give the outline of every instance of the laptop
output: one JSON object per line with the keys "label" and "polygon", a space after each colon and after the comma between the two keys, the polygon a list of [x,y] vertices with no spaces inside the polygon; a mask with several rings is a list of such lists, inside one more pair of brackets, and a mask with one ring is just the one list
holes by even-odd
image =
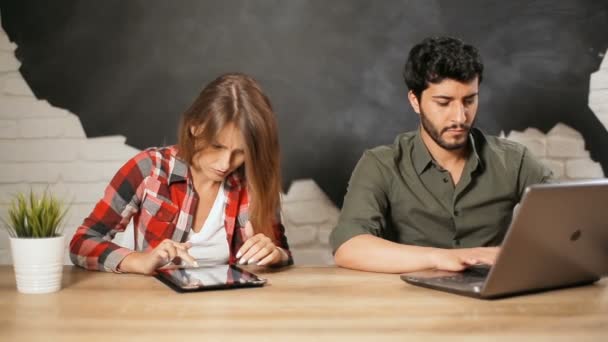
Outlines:
{"label": "laptop", "polygon": [[475,265],[462,272],[448,272],[435,270],[402,274],[400,278],[410,284],[482,299],[489,299],[593,283],[608,274],[608,179],[597,180],[534,185],[527,188],[503,241],[501,249],[493,266]]}

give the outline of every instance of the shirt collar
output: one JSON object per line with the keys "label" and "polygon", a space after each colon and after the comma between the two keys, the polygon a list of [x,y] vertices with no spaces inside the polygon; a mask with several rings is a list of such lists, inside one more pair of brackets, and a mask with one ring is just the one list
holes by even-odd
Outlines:
{"label": "shirt collar", "polygon": [[225,184],[225,188],[230,191],[240,191],[241,189],[241,185],[244,178],[244,171],[243,167],[242,167],[229,174],[226,178]]}
{"label": "shirt collar", "polygon": [[418,175],[422,174],[434,161],[431,155],[423,141],[420,135],[420,129],[418,129],[413,141],[413,146],[412,161],[415,169]]}
{"label": "shirt collar", "polygon": [[[434,160],[423,141],[420,135],[420,127],[417,131],[413,141],[413,148],[412,161],[415,169],[418,175],[422,174],[430,165],[435,164]],[[470,166],[471,171],[475,170],[479,167],[483,168],[483,164],[478,152],[478,145],[474,137],[479,131],[474,127],[469,134],[468,142],[471,147],[471,153],[468,158],[467,164],[472,163]]]}
{"label": "shirt collar", "polygon": [[189,173],[189,168],[185,161],[181,160],[174,154],[171,159],[170,171],[168,179],[168,184],[170,185],[175,182],[182,182],[187,180]]}
{"label": "shirt collar", "polygon": [[[483,170],[484,166],[483,162],[479,154],[478,150],[480,145],[480,141],[476,140],[475,136],[477,133],[481,134],[481,132],[475,128],[472,128],[469,137],[469,143],[471,147],[471,155],[469,156],[469,160],[471,163],[471,169],[470,167],[471,172],[477,170],[477,168],[481,168]],[[478,140],[483,140],[482,138]]]}

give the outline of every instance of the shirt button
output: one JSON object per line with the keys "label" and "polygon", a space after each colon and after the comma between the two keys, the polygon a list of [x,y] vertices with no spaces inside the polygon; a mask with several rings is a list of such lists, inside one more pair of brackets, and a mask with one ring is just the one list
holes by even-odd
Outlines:
{"label": "shirt button", "polygon": [[443,178],[443,182],[446,183],[448,183],[448,178]]}
{"label": "shirt button", "polygon": [[458,239],[454,239],[453,243],[454,243],[455,246],[460,246],[460,240]]}
{"label": "shirt button", "polygon": [[454,216],[459,216],[460,212],[457,210],[454,211]]}

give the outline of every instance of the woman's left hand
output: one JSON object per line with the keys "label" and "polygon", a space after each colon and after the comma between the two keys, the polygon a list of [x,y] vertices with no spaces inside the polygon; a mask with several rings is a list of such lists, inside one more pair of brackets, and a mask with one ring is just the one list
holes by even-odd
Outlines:
{"label": "woman's left hand", "polygon": [[277,246],[276,247],[270,238],[261,233],[253,235],[253,228],[249,220],[246,224],[245,229],[247,239],[238,252],[236,256],[239,264],[256,264],[259,266],[279,264],[283,259],[283,254]]}

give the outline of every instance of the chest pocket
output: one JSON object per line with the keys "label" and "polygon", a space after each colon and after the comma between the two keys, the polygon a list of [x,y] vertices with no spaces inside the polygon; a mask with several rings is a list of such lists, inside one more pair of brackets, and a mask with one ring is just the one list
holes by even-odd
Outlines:
{"label": "chest pocket", "polygon": [[171,238],[175,229],[175,224],[179,208],[174,204],[148,194],[142,201],[140,217],[138,228],[139,232],[144,236],[146,241],[153,247],[166,238]]}

